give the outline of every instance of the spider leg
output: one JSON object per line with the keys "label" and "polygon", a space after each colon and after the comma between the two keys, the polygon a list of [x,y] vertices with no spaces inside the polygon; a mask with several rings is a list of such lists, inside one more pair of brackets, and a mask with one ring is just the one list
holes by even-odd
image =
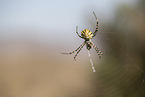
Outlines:
{"label": "spider leg", "polygon": [[84,38],[83,37],[79,35],[78,30],[78,26],[76,26],[76,32],[77,34],[80,38]]}
{"label": "spider leg", "polygon": [[78,54],[81,50],[85,44],[85,41],[81,46],[76,55],[74,56],[74,60],[77,60],[75,58],[76,58]]}
{"label": "spider leg", "polygon": [[86,42],[83,43],[75,50],[69,53],[60,53],[63,54],[72,54],[79,50],[85,43]]}
{"label": "spider leg", "polygon": [[103,52],[100,51],[96,45],[92,42],[91,42],[93,46],[94,49],[96,50],[99,57],[100,59],[102,54],[103,56]]}
{"label": "spider leg", "polygon": [[93,11],[93,13],[96,19],[97,24],[96,25],[96,29],[94,33],[93,32],[93,37],[97,34],[98,30],[98,20],[96,15]]}

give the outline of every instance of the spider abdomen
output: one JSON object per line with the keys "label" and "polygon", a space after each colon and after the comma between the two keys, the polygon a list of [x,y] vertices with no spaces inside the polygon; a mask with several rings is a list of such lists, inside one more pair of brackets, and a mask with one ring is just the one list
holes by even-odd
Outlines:
{"label": "spider abdomen", "polygon": [[86,46],[89,51],[92,47],[92,45],[91,41],[86,41]]}
{"label": "spider abdomen", "polygon": [[81,32],[81,36],[85,39],[90,40],[88,39],[92,39],[93,35],[93,34],[90,30],[86,29],[82,31]]}

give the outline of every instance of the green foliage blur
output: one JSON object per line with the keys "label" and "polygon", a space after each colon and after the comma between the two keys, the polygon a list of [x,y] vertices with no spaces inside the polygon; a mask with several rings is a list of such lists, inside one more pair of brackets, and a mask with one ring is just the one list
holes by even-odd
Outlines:
{"label": "green foliage blur", "polygon": [[[105,53],[103,57],[105,57],[105,58],[101,65],[100,69],[97,73],[98,77],[97,76],[96,82],[99,78],[99,81],[95,89],[101,92],[97,92],[98,97],[145,97],[145,45],[145,1],[143,0],[138,0],[136,4],[134,6],[124,5],[119,6],[116,10],[115,15],[113,19],[113,21],[109,21],[107,22],[103,25],[105,29],[104,30],[100,35],[102,43],[106,44],[105,45]],[[95,81],[94,84],[96,83]]]}

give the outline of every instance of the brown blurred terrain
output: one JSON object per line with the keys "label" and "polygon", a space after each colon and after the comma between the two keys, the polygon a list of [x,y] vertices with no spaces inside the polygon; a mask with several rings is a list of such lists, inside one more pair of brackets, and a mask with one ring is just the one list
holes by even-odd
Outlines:
{"label": "brown blurred terrain", "polygon": [[88,60],[78,61],[73,61],[73,55],[68,56],[62,55],[54,48],[52,44],[48,46],[44,45],[34,42],[34,43],[30,41],[26,42],[10,42],[4,43],[0,42],[0,97],[145,97],[145,10],[145,0],[139,0],[134,6],[125,5],[120,5],[116,10],[113,20],[108,21],[100,27],[98,35],[99,40],[100,44],[98,45],[103,45],[104,49],[103,50],[104,54],[102,59],[99,60],[98,57],[93,58],[93,60],[96,71],[95,73],[92,72],[90,64]]}
{"label": "brown blurred terrain", "polygon": [[13,43],[0,46],[0,97],[58,97],[62,96],[65,97],[77,94],[79,91],[83,91],[86,87],[88,87],[92,86],[91,83],[86,83],[85,76],[86,73],[84,68],[78,65],[79,64],[75,65],[74,64],[69,62],[69,60],[63,60],[60,56],[56,56],[54,52],[50,50],[50,48],[45,46],[32,43],[24,43],[20,42],[23,44],[15,43]]}

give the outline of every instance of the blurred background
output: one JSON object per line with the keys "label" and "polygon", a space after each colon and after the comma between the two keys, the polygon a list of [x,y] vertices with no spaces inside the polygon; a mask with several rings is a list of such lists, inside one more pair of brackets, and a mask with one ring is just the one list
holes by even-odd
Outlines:
{"label": "blurred background", "polygon": [[[145,0],[69,0],[52,0],[54,1],[46,0],[0,0],[0,97],[145,97],[145,47]],[[75,54],[69,55],[62,55],[61,52],[69,52],[74,50],[81,45],[84,40],[80,39],[75,32],[78,25],[80,33],[84,29],[88,29],[93,32],[95,29],[96,21],[93,12],[95,12],[99,21],[99,32],[92,40],[104,54],[100,60],[94,48],[90,51],[96,72],[92,72],[86,47],[84,47],[78,55],[75,62],[73,58]]]}

